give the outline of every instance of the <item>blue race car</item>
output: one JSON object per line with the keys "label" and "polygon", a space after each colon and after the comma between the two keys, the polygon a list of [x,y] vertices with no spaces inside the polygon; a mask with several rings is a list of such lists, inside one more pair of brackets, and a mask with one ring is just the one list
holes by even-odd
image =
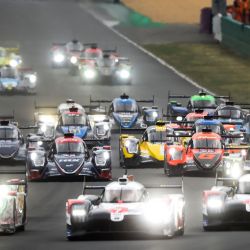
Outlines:
{"label": "blue race car", "polygon": [[158,107],[154,106],[148,107],[141,107],[138,103],[149,103],[154,104],[154,99],[144,100],[138,100],[131,98],[126,94],[124,94],[119,97],[112,100],[94,100],[90,98],[90,103],[111,103],[110,105],[108,114],[112,118],[114,122],[119,128],[124,129],[142,129],[144,130],[147,126],[154,125],[157,120],[158,120],[159,116],[159,112]]}

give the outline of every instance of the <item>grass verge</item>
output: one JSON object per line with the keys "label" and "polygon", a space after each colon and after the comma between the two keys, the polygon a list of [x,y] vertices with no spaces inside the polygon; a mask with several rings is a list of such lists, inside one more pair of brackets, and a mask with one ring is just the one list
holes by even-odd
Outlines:
{"label": "grass verge", "polygon": [[230,92],[234,100],[239,101],[250,102],[250,61],[239,56],[233,54],[229,51],[223,48],[218,44],[173,43],[175,44],[151,45],[145,45],[144,47],[176,68],[204,87],[220,95],[225,95]]}

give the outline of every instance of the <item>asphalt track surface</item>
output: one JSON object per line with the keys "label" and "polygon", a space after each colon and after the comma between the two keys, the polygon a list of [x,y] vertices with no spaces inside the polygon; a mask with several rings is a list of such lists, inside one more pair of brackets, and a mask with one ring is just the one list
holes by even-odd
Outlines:
{"label": "asphalt track surface", "polygon": [[[125,92],[136,98],[146,98],[155,95],[157,103],[160,107],[166,107],[166,98],[168,90],[181,94],[190,94],[196,91],[192,86],[158,63],[119,37],[91,16],[78,1],[48,0],[39,1],[21,0],[16,1],[10,0],[0,0],[0,41],[12,41],[19,42],[25,65],[33,68],[39,73],[39,83],[37,96],[0,96],[0,114],[10,113],[14,108],[16,119],[21,123],[32,122],[34,109],[34,101],[42,105],[48,104],[56,105],[70,97],[83,104],[87,104],[89,96],[98,97],[113,98]],[[203,232],[201,224],[201,191],[212,186],[214,180],[210,178],[194,177],[185,177],[186,221],[185,236],[168,240],[156,239],[126,235],[116,235],[94,236],[85,241],[67,242],[65,235],[65,202],[67,198],[75,198],[81,191],[81,182],[63,182],[29,183],[28,206],[28,223],[25,232],[19,232],[11,236],[0,236],[0,249],[8,250],[15,249],[33,250],[40,249],[91,249],[95,250],[122,249],[142,249],[146,250],[171,249],[175,250],[182,249],[198,250],[203,249],[247,249],[249,245],[249,231]],[[52,42],[63,42],[71,39],[75,37],[84,42],[97,42],[104,47],[118,46],[120,53],[129,57],[135,66],[134,81],[131,86],[123,86],[107,84],[103,85],[84,85],[79,77],[69,77],[66,70],[52,70],[49,65],[49,59],[48,52]],[[140,181],[145,184],[174,183],[179,182],[178,178],[165,178],[162,169],[139,169],[129,171]],[[119,177],[123,172],[118,166],[117,136],[113,141],[113,178]]]}

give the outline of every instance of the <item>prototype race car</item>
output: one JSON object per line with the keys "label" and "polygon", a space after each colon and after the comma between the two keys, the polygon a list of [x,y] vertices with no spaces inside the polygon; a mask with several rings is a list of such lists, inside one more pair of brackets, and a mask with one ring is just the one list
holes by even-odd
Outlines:
{"label": "prototype race car", "polygon": [[[203,216],[203,227],[205,231],[224,229],[234,226],[250,226],[250,202],[249,204],[250,196],[250,174],[244,174],[238,179],[231,179],[231,185],[225,185],[224,182],[229,183],[230,179],[218,178],[216,182],[216,186],[212,187],[211,190],[205,190],[203,193],[203,208],[202,212]],[[222,181],[221,185],[217,184]]]}
{"label": "prototype race car", "polygon": [[18,68],[13,68],[9,66],[3,66],[0,70],[0,92],[8,93],[19,92],[30,93],[34,93],[35,91],[37,80],[37,74],[30,69]]}
{"label": "prototype race car", "polygon": [[[184,116],[188,114],[190,112],[196,109],[201,109],[209,113],[213,114],[218,105],[216,101],[216,99],[220,99],[222,98],[226,99],[230,99],[230,96],[213,96],[209,94],[208,94],[202,90],[203,91],[199,91],[199,93],[192,96],[182,95],[171,95],[169,91],[168,96],[168,98],[167,115],[175,117],[180,116]],[[179,99],[189,99],[188,103],[186,107],[182,106],[182,104],[175,101],[171,101],[172,98]]]}
{"label": "prototype race car", "polygon": [[12,234],[16,232],[17,230],[21,231],[25,231],[26,219],[26,210],[27,184],[26,177],[22,180],[17,178],[4,181],[2,177],[3,176],[11,174],[12,175],[14,174],[25,175],[26,173],[25,169],[4,169],[3,170],[1,166],[0,172],[1,176],[0,189],[0,233]]}
{"label": "prototype race car", "polygon": [[175,130],[164,122],[158,121],[156,125],[148,127],[139,141],[135,136],[122,134],[120,137],[120,166],[125,168],[130,167],[146,166],[157,167],[163,167],[164,155],[164,150],[165,144],[173,144],[175,139],[174,137],[168,137],[168,135],[173,135]]}
{"label": "prototype race car", "polygon": [[[12,122],[8,120],[1,120],[0,123],[0,161],[9,162],[21,161],[25,161],[26,159],[26,148],[22,133],[15,122]],[[13,119],[12,117],[5,117],[3,118],[8,118]]]}
{"label": "prototype race car", "polygon": [[[223,138],[218,134],[213,132],[209,129],[204,129],[200,132],[193,134],[187,146],[187,148],[182,145],[169,145],[165,148],[164,173],[170,176],[182,173],[182,172],[198,170],[207,173],[212,172],[220,166],[225,149],[224,147]],[[178,138],[179,136],[173,135]]]}
{"label": "prototype race car", "polygon": [[87,147],[84,141],[76,136],[75,138],[73,134],[65,134],[64,137],[57,138],[48,153],[43,147],[38,147],[33,150],[29,150],[27,154],[27,171],[29,180],[41,180],[53,177],[65,177],[67,178],[81,176],[88,176],[93,177],[96,179],[111,179],[111,163],[110,146],[98,147],[94,147],[92,151],[88,151]]}
{"label": "prototype race car", "polygon": [[97,104],[106,103],[111,103],[110,105],[108,114],[119,129],[144,129],[148,126],[155,124],[159,117],[159,112],[158,107],[154,106],[150,107],[140,107],[138,103],[149,103],[154,104],[154,98],[146,100],[136,100],[131,98],[125,93],[119,97],[112,100],[94,100],[90,98],[90,103],[99,103]]}
{"label": "prototype race car", "polygon": [[18,47],[8,48],[4,47],[0,47],[0,67],[2,67],[8,65],[14,68],[15,68],[21,65],[22,61],[21,56],[19,54],[19,49]]}
{"label": "prototype race car", "polygon": [[[167,238],[184,234],[184,210],[185,204],[183,194],[169,194],[156,197],[151,196],[147,191],[151,188],[159,189],[178,188],[182,188],[182,185],[161,185],[154,187],[146,187],[139,183],[134,181],[131,176],[126,175],[113,182],[105,186],[84,186],[83,194],[76,199],[69,199],[66,204],[66,214],[67,236],[68,240],[73,240],[79,237],[90,233],[103,232],[115,232],[140,233],[157,235],[161,235]],[[99,196],[95,195],[85,194],[85,190],[101,190],[102,192]]]}

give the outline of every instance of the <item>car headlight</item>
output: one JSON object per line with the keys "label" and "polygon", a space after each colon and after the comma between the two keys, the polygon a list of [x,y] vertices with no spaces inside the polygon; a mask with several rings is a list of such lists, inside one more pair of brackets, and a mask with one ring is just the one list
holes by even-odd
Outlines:
{"label": "car headlight", "polygon": [[125,79],[129,79],[130,77],[131,76],[129,71],[124,69],[122,70],[120,70],[119,73],[120,78]]}
{"label": "car headlight", "polygon": [[124,145],[126,148],[129,154],[136,154],[138,151],[138,143],[135,141],[126,140],[124,143]]}
{"label": "car headlight", "polygon": [[153,113],[152,111],[152,116],[153,118],[157,118],[158,116],[158,112],[154,111]]}
{"label": "car headlight", "polygon": [[96,166],[100,166],[101,167],[106,166],[107,161],[110,159],[110,153],[107,151],[103,151],[105,152],[97,153],[95,157],[95,162]]}
{"label": "car headlight", "polygon": [[45,157],[36,153],[37,152],[32,152],[30,156],[30,158],[32,161],[35,167],[37,167],[44,166],[45,162]]}
{"label": "car headlight", "polygon": [[75,217],[85,217],[86,215],[86,211],[83,209],[73,209],[72,212],[72,216]]}
{"label": "car headlight", "polygon": [[242,171],[241,166],[237,163],[238,164],[234,164],[231,168],[231,177],[235,179],[237,179],[242,175]]}
{"label": "car headlight", "polygon": [[33,84],[37,82],[37,76],[35,74],[31,74],[30,76],[29,74],[29,81]]}
{"label": "car headlight", "polygon": [[70,62],[73,64],[76,64],[78,60],[77,57],[73,56],[70,58]]}
{"label": "car headlight", "polygon": [[207,203],[207,207],[213,210],[217,210],[217,211],[222,209],[223,207],[223,201],[221,199],[217,198],[214,198],[212,197],[208,199]]}
{"label": "car headlight", "polygon": [[83,74],[86,79],[91,79],[95,78],[96,74],[94,70],[90,69],[86,69],[84,72],[84,74]]}
{"label": "car headlight", "polygon": [[58,54],[54,54],[53,58],[54,62],[59,63],[61,63],[65,61],[65,56],[61,53],[56,53]]}
{"label": "car headlight", "polygon": [[159,225],[166,224],[170,223],[171,219],[171,215],[170,212],[167,208],[166,203],[158,199],[154,199],[146,203],[144,214],[145,218],[147,222],[153,225]]}
{"label": "car headlight", "polygon": [[15,68],[16,67],[18,66],[19,62],[15,59],[11,59],[9,63],[11,67]]}
{"label": "car headlight", "polygon": [[171,155],[175,154],[176,151],[175,148],[170,148],[169,151],[170,156]]}

